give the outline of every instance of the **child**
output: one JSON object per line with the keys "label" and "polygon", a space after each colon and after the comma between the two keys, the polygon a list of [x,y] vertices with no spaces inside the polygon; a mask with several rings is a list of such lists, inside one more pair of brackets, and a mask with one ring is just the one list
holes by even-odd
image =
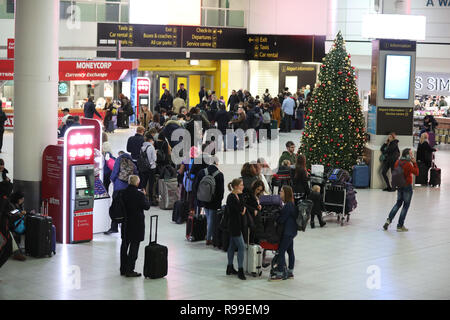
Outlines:
{"label": "child", "polygon": [[308,197],[309,200],[312,200],[314,204],[311,213],[311,219],[310,224],[312,229],[315,228],[315,227],[314,219],[317,215],[319,222],[321,228],[327,224],[322,219],[322,211],[324,211],[323,200],[320,192],[321,190],[320,186],[319,185],[315,185],[312,187],[312,191]]}
{"label": "child", "polygon": [[278,169],[277,175],[290,175],[291,171],[291,162],[288,160],[283,160],[281,165]]}

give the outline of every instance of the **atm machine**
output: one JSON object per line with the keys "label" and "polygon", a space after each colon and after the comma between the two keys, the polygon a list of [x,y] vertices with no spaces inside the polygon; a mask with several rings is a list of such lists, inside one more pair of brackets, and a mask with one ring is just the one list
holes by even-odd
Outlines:
{"label": "atm machine", "polygon": [[93,234],[94,178],[94,126],[78,126],[69,128],[65,133],[64,139],[61,144],[47,146],[43,152],[42,171],[42,201],[48,205],[48,214],[52,217],[56,230],[56,240],[60,243],[78,243],[92,240]]}
{"label": "atm machine", "polygon": [[92,239],[93,229],[94,192],[94,164],[88,164],[84,165],[71,166],[70,171],[70,202],[69,211],[70,215],[69,219],[70,223],[70,242],[73,243],[88,241]]}

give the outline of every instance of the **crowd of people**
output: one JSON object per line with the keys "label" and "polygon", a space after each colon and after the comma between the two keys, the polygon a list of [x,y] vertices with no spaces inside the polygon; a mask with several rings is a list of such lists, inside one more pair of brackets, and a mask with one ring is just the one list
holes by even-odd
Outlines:
{"label": "crowd of people", "polygon": [[[173,100],[167,89],[153,114],[145,105],[139,114],[137,132],[127,140],[126,150],[114,156],[107,135],[115,108],[110,99],[106,101],[102,152],[104,159],[103,183],[106,189],[113,183],[112,199],[122,197],[128,217],[121,227],[122,240],[120,266],[121,275],[129,277],[141,277],[134,269],[139,250],[140,242],[144,240],[145,221],[144,210],[157,205],[161,198],[158,179],[176,179],[178,188],[178,198],[183,204],[177,223],[187,222],[189,216],[197,216],[203,211],[206,218],[206,245],[211,247],[214,233],[214,218],[220,210],[228,218],[222,220],[229,234],[227,275],[237,275],[240,279],[245,280],[243,263],[246,244],[257,244],[268,239],[264,225],[265,205],[261,203],[262,197],[274,195],[277,187],[281,202],[275,223],[284,227],[276,230],[279,247],[277,265],[271,276],[271,281],[294,278],[294,241],[299,227],[296,220],[299,213],[296,206],[301,200],[308,199],[312,201],[310,227],[315,228],[316,217],[322,229],[326,224],[321,215],[325,211],[321,186],[311,183],[305,156],[301,154],[293,141],[286,142],[286,149],[280,156],[277,167],[272,170],[263,158],[242,164],[241,173],[227,185],[230,193],[225,200],[225,178],[219,167],[219,158],[207,151],[208,144],[203,139],[207,129],[214,127],[222,133],[226,152],[226,129],[255,130],[257,142],[261,141],[258,130],[271,128],[276,123],[275,128],[289,132],[292,128],[303,129],[303,112],[311,96],[309,87],[302,88],[292,95],[287,88],[273,99],[268,90],[261,96],[254,97],[246,90],[232,91],[227,107],[222,97],[218,98],[214,91],[201,90],[199,94],[200,104],[190,109],[186,106],[187,92],[182,85]],[[397,227],[397,231],[408,231],[404,223],[412,196],[412,175],[419,175],[419,167],[410,148],[402,151],[401,158],[395,133],[391,133],[382,148],[382,174],[387,185],[386,191],[395,191],[386,173],[402,166],[406,182],[404,186],[398,187],[398,198],[383,227],[386,231],[399,209],[403,207]],[[2,208],[17,211],[14,217],[2,214],[1,232],[11,236],[11,252],[15,251],[15,258],[21,260],[26,259],[20,250],[21,221],[27,213],[23,209],[24,194],[19,191],[12,193],[12,185],[7,175],[3,160],[0,159],[0,180]],[[429,120],[427,129],[422,134],[417,157],[427,168],[431,166],[433,149],[426,138],[433,125]],[[69,126],[79,125],[79,118],[70,116],[69,110],[64,110],[63,125],[58,129],[61,137]],[[173,162],[173,149],[181,142],[189,144],[189,153],[182,155],[183,161],[178,163]],[[174,132],[181,128],[189,132],[191,141],[173,139]],[[111,220],[111,226],[106,235],[119,232],[119,223]],[[89,100],[85,109],[86,116],[93,117],[97,111],[89,105]],[[128,99],[121,94],[123,112],[127,112]],[[210,194],[205,194],[204,186],[207,182],[214,186]],[[237,249],[238,270],[234,269],[233,261]],[[285,258],[287,252],[290,259],[286,267]],[[200,130],[195,126],[195,122],[201,122]],[[239,148],[235,137],[234,149]]]}

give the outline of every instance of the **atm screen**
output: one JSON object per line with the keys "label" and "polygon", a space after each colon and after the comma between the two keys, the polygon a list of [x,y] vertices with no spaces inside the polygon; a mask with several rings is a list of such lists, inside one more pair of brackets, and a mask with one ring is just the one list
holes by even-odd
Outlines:
{"label": "atm screen", "polygon": [[76,176],[76,189],[84,189],[88,188],[88,184],[87,177],[85,176]]}
{"label": "atm screen", "polygon": [[141,105],[148,105],[148,99],[141,99],[140,102]]}

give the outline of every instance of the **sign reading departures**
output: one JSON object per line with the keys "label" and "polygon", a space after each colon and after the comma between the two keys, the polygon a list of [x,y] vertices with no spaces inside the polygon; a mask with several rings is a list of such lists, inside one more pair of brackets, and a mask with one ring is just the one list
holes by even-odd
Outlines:
{"label": "sign reading departures", "polygon": [[[325,36],[298,36],[276,35],[248,35],[245,28],[228,28],[197,26],[144,25],[140,24],[122,24],[98,23],[97,46],[115,46],[118,39],[123,47],[179,48],[194,49],[236,49],[245,50],[245,52],[233,58],[253,60],[313,61],[320,62],[325,53]],[[144,58],[145,53],[134,53],[128,52],[124,54],[129,58]],[[166,53],[168,58],[171,53]],[[100,53],[100,57],[106,53]],[[198,58],[208,58],[203,56]]]}

